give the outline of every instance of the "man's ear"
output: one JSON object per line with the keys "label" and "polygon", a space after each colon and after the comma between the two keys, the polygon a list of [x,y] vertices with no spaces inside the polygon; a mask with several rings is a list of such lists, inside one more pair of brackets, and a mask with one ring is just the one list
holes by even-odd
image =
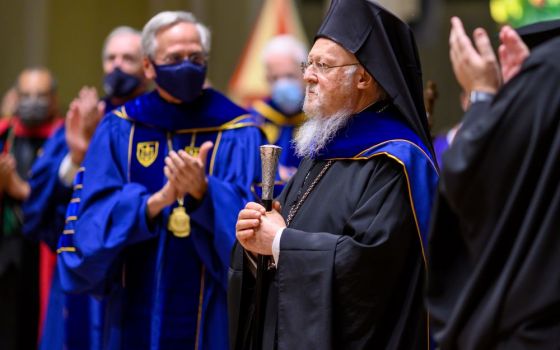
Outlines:
{"label": "man's ear", "polygon": [[360,90],[366,90],[371,88],[375,83],[373,77],[369,74],[365,68],[361,67],[359,67],[358,77],[359,79],[357,84],[357,88]]}
{"label": "man's ear", "polygon": [[150,80],[154,80],[156,76],[155,70],[152,63],[148,57],[146,56],[144,56],[142,64],[143,64],[144,74],[146,78]]}

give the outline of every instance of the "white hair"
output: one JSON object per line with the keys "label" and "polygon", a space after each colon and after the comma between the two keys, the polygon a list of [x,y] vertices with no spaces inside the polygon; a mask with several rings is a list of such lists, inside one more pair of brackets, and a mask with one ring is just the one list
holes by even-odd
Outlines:
{"label": "white hair", "polygon": [[115,37],[121,35],[135,35],[139,37],[141,37],[142,33],[140,31],[128,26],[119,26],[111,31],[103,43],[103,49],[101,52],[101,60],[104,60],[106,55],[107,55],[107,45],[109,45],[109,41]]}
{"label": "white hair", "polygon": [[156,47],[156,35],[162,28],[169,27],[181,22],[194,24],[199,34],[202,46],[205,54],[210,54],[211,38],[211,34],[209,29],[205,25],[198,21],[192,13],[183,11],[165,11],[159,13],[150,19],[143,28],[142,35],[142,47],[144,54],[151,58],[154,58]]}
{"label": "white hair", "polygon": [[298,63],[307,61],[308,51],[307,46],[302,42],[297,39],[291,35],[285,34],[283,35],[279,35],[274,37],[268,42],[263,50],[262,57],[263,61],[267,61],[269,57],[280,54],[283,55],[288,54]]}

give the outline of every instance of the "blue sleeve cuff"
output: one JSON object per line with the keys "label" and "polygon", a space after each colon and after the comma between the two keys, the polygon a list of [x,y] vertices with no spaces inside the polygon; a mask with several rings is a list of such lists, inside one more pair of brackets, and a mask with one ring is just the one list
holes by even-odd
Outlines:
{"label": "blue sleeve cuff", "polygon": [[139,230],[142,234],[142,236],[146,235],[146,238],[150,238],[157,234],[161,225],[161,213],[152,220],[148,219],[148,213],[147,202],[151,194],[147,194],[142,196],[142,204],[140,210],[141,213],[144,213],[144,215],[140,215]]}

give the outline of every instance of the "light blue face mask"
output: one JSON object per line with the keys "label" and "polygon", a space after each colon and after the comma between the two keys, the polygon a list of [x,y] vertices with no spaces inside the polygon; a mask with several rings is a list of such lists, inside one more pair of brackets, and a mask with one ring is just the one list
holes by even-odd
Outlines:
{"label": "light blue face mask", "polygon": [[304,91],[301,82],[295,79],[289,78],[281,78],[272,85],[272,92],[271,97],[273,102],[284,114],[291,115],[301,111],[304,99]]}

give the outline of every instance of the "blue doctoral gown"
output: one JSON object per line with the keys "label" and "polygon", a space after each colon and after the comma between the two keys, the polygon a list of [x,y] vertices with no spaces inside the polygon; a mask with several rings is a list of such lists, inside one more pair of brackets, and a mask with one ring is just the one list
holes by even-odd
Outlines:
{"label": "blue doctoral gown", "polygon": [[[45,143],[40,154],[32,166],[29,184],[31,189],[30,196],[23,206],[23,211],[25,217],[23,231],[27,237],[36,241],[44,241],[54,252],[65,224],[66,210],[72,194],[72,188],[61,183],[58,173],[61,163],[69,151],[65,136],[65,129],[64,125],[57,129]],[[89,296],[63,293],[60,286],[59,274],[56,270],[53,275],[47,312],[39,342],[39,349],[52,350],[80,350],[87,349],[96,350],[101,349],[103,336],[102,332],[103,308],[103,301]],[[109,98],[104,98],[106,112],[110,112],[117,107],[111,103]]]}
{"label": "blue doctoral gown", "polygon": [[54,251],[57,245],[61,230],[63,228],[66,208],[71,194],[71,189],[60,182],[58,174],[60,164],[68,152],[68,147],[65,140],[65,128],[62,126],[56,130],[54,134],[45,142],[41,153],[32,166],[29,182],[31,189],[30,197],[24,204],[23,208],[25,217],[24,226],[24,233],[27,237],[37,241],[43,241]]}
{"label": "blue doctoral gown", "polygon": [[[69,292],[86,292],[107,295],[106,348],[115,349],[228,349],[226,298],[227,272],[231,249],[235,239],[235,225],[238,212],[252,197],[250,189],[260,173],[259,147],[261,135],[252,117],[216,91],[208,89],[194,103],[182,105],[168,104],[155,92],[137,98],[104,118],[93,139],[81,169],[75,180],[73,197],[68,208],[65,229],[59,243],[59,270],[62,288]],[[165,157],[169,151],[182,149],[196,155],[201,144],[209,140],[215,143],[206,163],[208,190],[200,203],[186,195],[185,208],[190,217],[191,233],[187,238],[178,238],[166,229],[172,208],[168,207],[150,223],[146,217],[146,203],[149,197],[163,187],[166,181],[163,171]]]}

